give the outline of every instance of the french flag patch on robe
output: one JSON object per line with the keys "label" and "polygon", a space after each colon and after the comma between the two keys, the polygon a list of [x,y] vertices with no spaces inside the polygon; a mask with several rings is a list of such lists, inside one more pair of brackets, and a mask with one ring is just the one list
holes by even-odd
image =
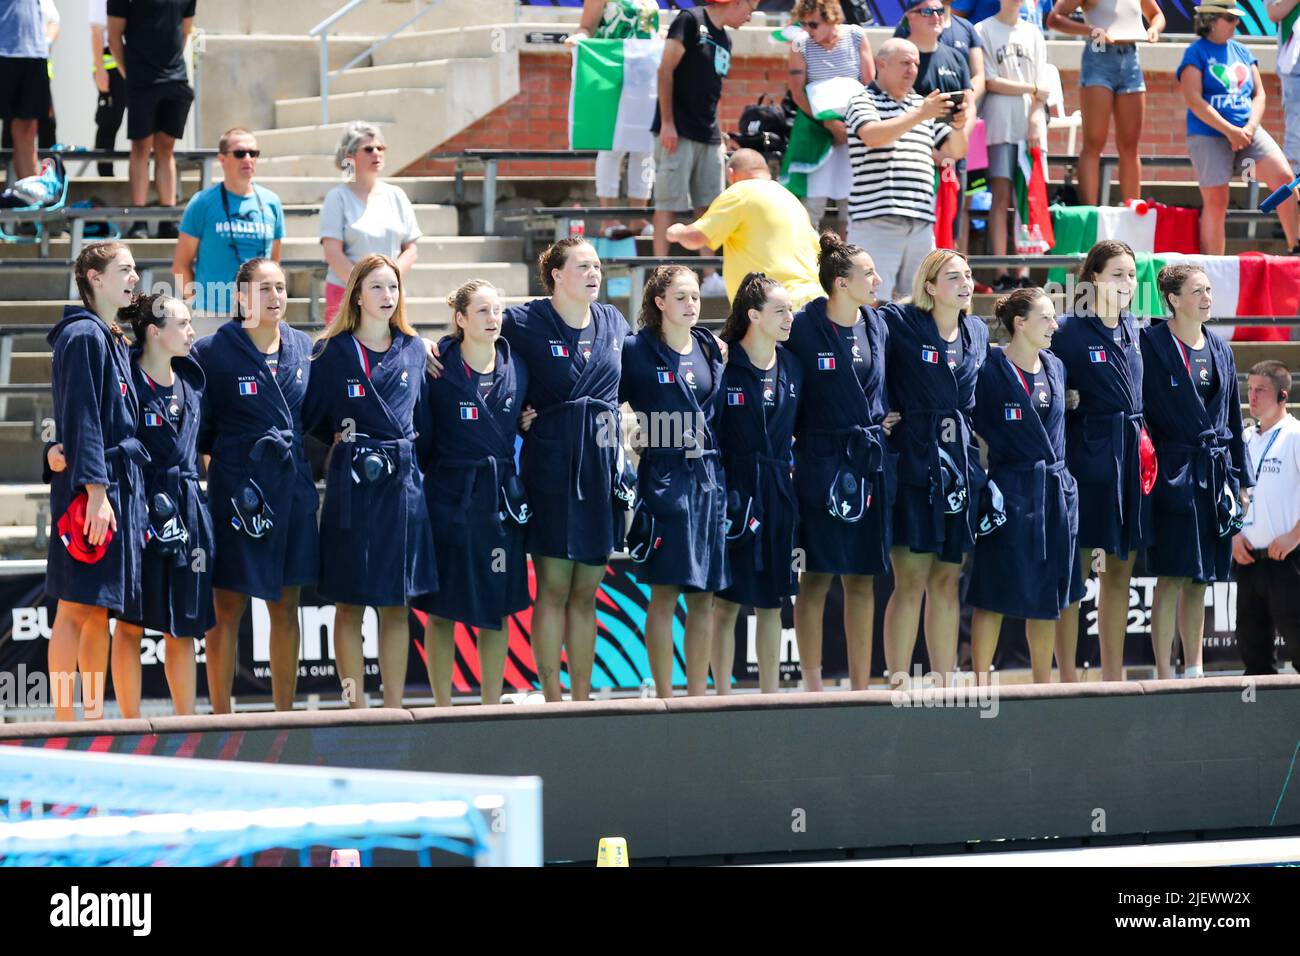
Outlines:
{"label": "french flag patch on robe", "polygon": [[1005,409],[1005,419],[1008,421],[1018,421],[1022,420],[1022,410],[1018,407],[1009,407]]}
{"label": "french flag patch on robe", "polygon": [[475,406],[460,406],[460,416],[461,420],[477,420],[479,417],[478,408]]}
{"label": "french flag patch on robe", "polygon": [[743,406],[745,403],[745,397],[743,392],[729,392],[727,397],[728,405],[737,406]]}
{"label": "french flag patch on robe", "polygon": [[563,345],[551,345],[550,347],[552,356],[564,358],[569,356],[569,351],[567,347]]}
{"label": "french flag patch on robe", "polygon": [[365,390],[363,385],[357,384],[351,384],[347,386],[347,393],[349,398],[359,398],[365,396]]}
{"label": "french flag patch on robe", "polygon": [[160,427],[162,424],[162,417],[158,414],[154,412],[146,412],[144,416],[144,423],[146,427]]}
{"label": "french flag patch on robe", "polygon": [[834,357],[818,357],[818,371],[835,370],[835,361]]}
{"label": "french flag patch on robe", "polygon": [[244,396],[257,394],[257,383],[250,381],[246,382],[242,381],[238,383],[239,385],[239,394]]}
{"label": "french flag patch on robe", "polygon": [[658,382],[661,384],[670,384],[675,383],[676,380],[675,373],[670,371],[658,371]]}
{"label": "french flag patch on robe", "polygon": [[938,364],[939,358],[938,351],[932,347],[921,346],[921,360],[926,363],[931,364]]}
{"label": "french flag patch on robe", "polygon": [[1090,348],[1089,353],[1089,361],[1094,364],[1105,363],[1108,361],[1106,351],[1101,348]]}

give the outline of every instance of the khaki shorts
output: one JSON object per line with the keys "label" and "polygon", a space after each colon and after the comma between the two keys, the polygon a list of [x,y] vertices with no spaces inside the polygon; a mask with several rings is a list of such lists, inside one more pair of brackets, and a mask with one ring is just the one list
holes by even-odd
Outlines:
{"label": "khaki shorts", "polygon": [[707,207],[724,189],[725,152],[722,144],[708,144],[680,137],[674,153],[668,154],[656,138],[655,165],[654,208],[658,211],[680,212]]}

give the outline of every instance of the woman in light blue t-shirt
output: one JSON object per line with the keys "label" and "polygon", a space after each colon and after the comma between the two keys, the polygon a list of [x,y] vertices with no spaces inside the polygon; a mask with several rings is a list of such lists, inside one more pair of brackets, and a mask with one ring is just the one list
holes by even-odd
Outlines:
{"label": "woman in light blue t-shirt", "polygon": [[[1280,147],[1260,125],[1266,106],[1266,96],[1256,58],[1246,47],[1232,38],[1245,12],[1231,0],[1212,0],[1195,8],[1195,26],[1199,39],[1188,47],[1176,73],[1188,108],[1186,116],[1188,151],[1196,171],[1202,199],[1200,238],[1202,254],[1223,256],[1226,244],[1224,222],[1232,176],[1243,172],[1265,183],[1270,191],[1289,183],[1294,175]],[[1297,251],[1297,208],[1295,199],[1289,199],[1277,209],[1289,250]]]}

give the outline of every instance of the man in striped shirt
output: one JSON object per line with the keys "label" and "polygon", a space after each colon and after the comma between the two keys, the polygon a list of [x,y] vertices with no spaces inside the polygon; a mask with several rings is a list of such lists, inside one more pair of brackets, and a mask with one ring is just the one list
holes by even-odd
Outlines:
{"label": "man in striped shirt", "polygon": [[876,56],[877,74],[875,81],[850,101],[846,115],[853,179],[849,203],[849,240],[870,252],[882,281],[876,295],[881,302],[907,294],[919,263],[934,246],[936,157],[953,162],[966,154],[965,110],[969,107],[961,93],[944,93],[938,90],[923,98],[913,91],[919,64],[919,50],[909,41],[893,37],[885,41]]}

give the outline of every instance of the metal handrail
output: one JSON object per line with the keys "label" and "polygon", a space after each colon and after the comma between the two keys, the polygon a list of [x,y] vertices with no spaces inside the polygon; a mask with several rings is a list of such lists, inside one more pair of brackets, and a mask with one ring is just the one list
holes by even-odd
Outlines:
{"label": "metal handrail", "polygon": [[350,0],[343,7],[308,31],[308,36],[320,37],[319,68],[321,113],[320,120],[321,125],[329,124],[329,88],[331,76],[337,77],[363,60],[371,56],[395,37],[419,20],[437,6],[439,0],[432,0],[406,21],[337,70],[330,72],[329,67],[328,44],[331,27],[354,9],[363,4],[367,0]]}

